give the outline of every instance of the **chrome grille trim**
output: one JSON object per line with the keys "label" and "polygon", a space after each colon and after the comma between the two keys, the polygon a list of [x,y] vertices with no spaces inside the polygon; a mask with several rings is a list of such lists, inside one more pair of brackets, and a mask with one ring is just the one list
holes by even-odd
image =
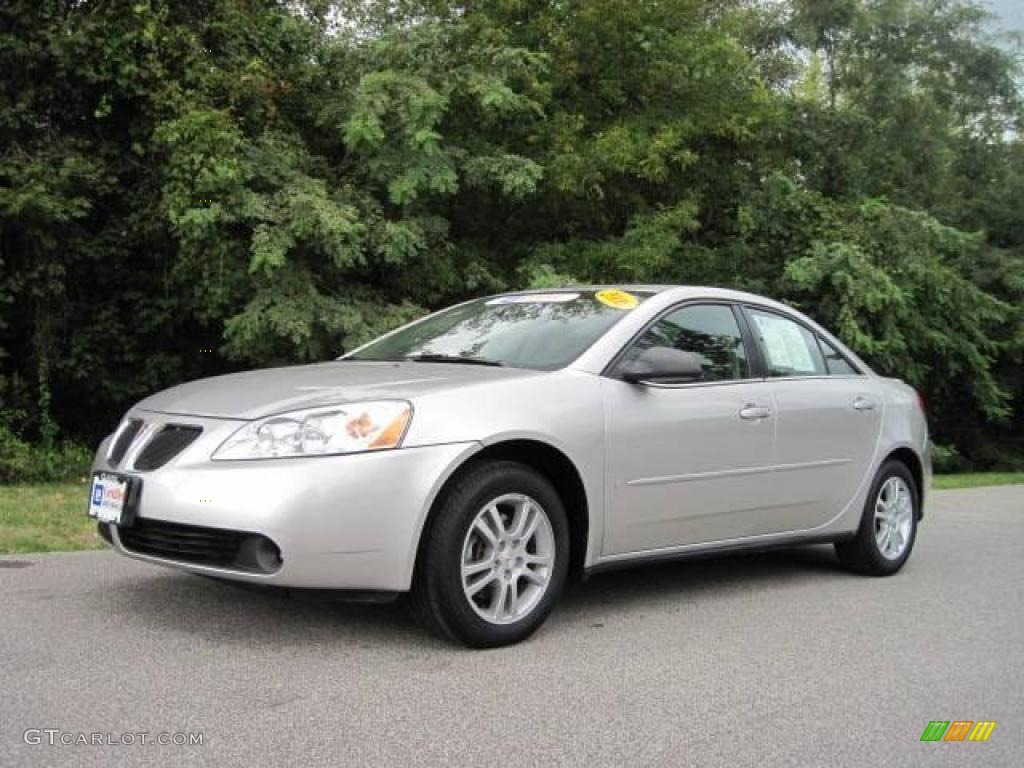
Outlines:
{"label": "chrome grille trim", "polygon": [[138,437],[144,425],[143,420],[136,418],[124,418],[111,439],[105,457],[107,465],[111,468],[116,468],[124,458],[126,454]]}
{"label": "chrome grille trim", "polygon": [[136,460],[138,456],[152,438],[163,426],[161,423],[146,422],[136,437],[122,462],[122,466],[126,468],[133,468]]}

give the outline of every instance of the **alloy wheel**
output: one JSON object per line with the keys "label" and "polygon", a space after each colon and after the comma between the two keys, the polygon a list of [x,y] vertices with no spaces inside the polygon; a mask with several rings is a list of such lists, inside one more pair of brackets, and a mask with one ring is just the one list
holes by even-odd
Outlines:
{"label": "alloy wheel", "polygon": [[551,523],[545,510],[535,499],[523,494],[504,494],[485,504],[474,518],[464,539],[461,561],[461,575],[464,594],[477,615],[491,624],[509,624],[519,621],[532,612],[546,592],[554,571],[555,541]]}
{"label": "alloy wheel", "polygon": [[892,476],[886,480],[880,489],[876,498],[874,515],[875,537],[879,552],[887,559],[895,560],[902,556],[910,542],[913,513],[913,497],[910,489],[902,477]]}

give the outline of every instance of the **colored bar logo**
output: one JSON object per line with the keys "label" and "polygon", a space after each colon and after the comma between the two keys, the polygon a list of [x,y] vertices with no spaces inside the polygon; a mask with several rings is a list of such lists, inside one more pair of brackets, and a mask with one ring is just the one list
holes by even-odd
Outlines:
{"label": "colored bar logo", "polygon": [[923,732],[920,741],[936,742],[937,741],[955,742],[970,741],[988,741],[998,721],[930,721]]}

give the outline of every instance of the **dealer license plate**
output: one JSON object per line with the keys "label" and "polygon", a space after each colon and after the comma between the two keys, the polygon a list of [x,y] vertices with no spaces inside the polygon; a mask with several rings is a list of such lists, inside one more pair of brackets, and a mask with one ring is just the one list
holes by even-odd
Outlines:
{"label": "dealer license plate", "polygon": [[92,477],[92,482],[88,514],[100,522],[109,523],[120,525],[126,521],[131,481],[129,477],[106,473],[95,473]]}

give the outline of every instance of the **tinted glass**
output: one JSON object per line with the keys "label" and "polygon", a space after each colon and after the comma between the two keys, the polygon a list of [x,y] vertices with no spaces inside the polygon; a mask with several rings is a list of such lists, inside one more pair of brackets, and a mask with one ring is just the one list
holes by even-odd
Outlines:
{"label": "tinted glass", "polygon": [[623,362],[628,362],[645,350],[654,347],[669,347],[696,354],[699,358],[704,375],[701,381],[739,380],[749,377],[748,359],[739,328],[731,308],[721,305],[695,305],[685,307],[667,315],[649,328],[634,344],[626,354]]}
{"label": "tinted glass", "polygon": [[782,316],[757,310],[748,310],[754,326],[754,332],[758,334],[765,354],[769,377],[774,377],[826,375],[825,363],[817,343],[815,335],[799,324]]}
{"label": "tinted glass", "polygon": [[515,294],[474,301],[433,315],[416,324],[373,342],[349,358],[360,360],[388,360],[437,355],[499,362],[508,366],[551,370],[562,367],[573,361],[634,307],[647,298],[650,294],[615,291],[557,291],[543,294]]}
{"label": "tinted glass", "polygon": [[858,375],[859,372],[827,341],[819,336],[818,340],[825,358],[827,370],[830,375]]}

